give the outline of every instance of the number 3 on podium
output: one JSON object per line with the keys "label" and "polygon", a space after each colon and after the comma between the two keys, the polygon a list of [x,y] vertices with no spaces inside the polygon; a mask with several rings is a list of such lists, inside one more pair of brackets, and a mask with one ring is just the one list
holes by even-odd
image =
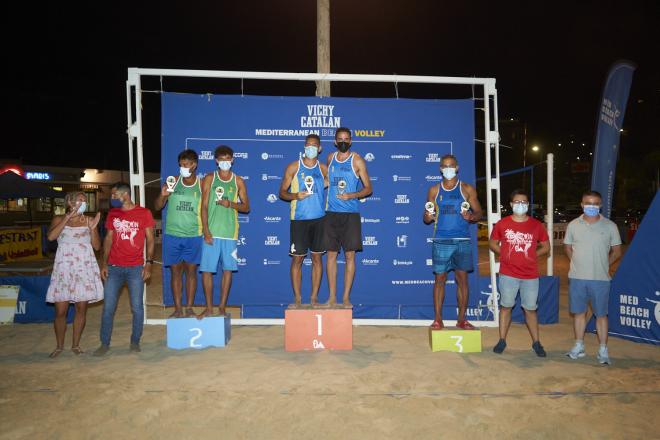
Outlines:
{"label": "number 3 on podium", "polygon": [[463,352],[463,346],[461,345],[462,339],[463,341],[463,336],[450,336],[451,339],[456,339],[456,343],[455,344],[457,348],[458,346],[458,352],[461,353]]}
{"label": "number 3 on podium", "polygon": [[201,328],[192,328],[188,330],[191,332],[196,332],[196,334],[190,338],[189,346],[193,348],[199,348],[203,346],[200,344],[195,343],[201,337],[203,333]]}

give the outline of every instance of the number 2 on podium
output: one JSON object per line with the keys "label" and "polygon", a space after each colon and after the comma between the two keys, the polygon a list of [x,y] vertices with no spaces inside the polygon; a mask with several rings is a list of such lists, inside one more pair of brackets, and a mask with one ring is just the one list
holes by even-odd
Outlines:
{"label": "number 2 on podium", "polygon": [[463,347],[461,344],[463,337],[464,336],[450,336],[451,337],[449,338],[456,339],[456,343],[455,344],[458,348],[458,352],[461,353],[463,352]]}
{"label": "number 2 on podium", "polygon": [[196,335],[192,336],[190,340],[189,346],[195,348],[199,348],[203,346],[201,344],[197,344],[196,341],[201,337],[203,333],[201,328],[192,328],[188,330],[191,332],[196,332]]}
{"label": "number 2 on podium", "polygon": [[322,336],[322,315],[318,314],[316,314],[317,322],[317,334],[318,336]]}

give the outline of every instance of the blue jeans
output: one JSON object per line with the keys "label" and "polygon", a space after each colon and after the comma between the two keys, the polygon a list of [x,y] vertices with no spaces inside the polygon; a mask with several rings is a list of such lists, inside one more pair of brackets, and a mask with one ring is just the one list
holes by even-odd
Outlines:
{"label": "blue jeans", "polygon": [[131,343],[139,343],[143,331],[144,311],[143,302],[144,282],[142,278],[142,274],[143,266],[127,266],[129,267],[108,265],[108,277],[105,283],[104,290],[104,301],[100,334],[101,344],[109,346],[112,334],[114,317],[116,311],[119,294],[125,282],[128,288],[133,319],[132,320],[132,326]]}

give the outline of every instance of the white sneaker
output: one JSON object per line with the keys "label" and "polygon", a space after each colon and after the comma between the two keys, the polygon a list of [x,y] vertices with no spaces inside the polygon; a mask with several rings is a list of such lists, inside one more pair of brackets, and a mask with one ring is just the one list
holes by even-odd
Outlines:
{"label": "white sneaker", "polygon": [[585,357],[584,346],[583,344],[576,343],[572,349],[568,352],[567,351],[566,356],[570,357],[572,359],[576,359],[580,358]]}
{"label": "white sneaker", "polygon": [[599,348],[598,355],[597,353],[597,358],[600,364],[603,364],[610,365],[611,363],[608,353],[608,351],[607,347],[603,347],[605,348]]}

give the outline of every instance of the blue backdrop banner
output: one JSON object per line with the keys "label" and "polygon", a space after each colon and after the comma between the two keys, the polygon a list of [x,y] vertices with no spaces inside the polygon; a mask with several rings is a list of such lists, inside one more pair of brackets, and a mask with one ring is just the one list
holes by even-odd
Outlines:
{"label": "blue backdrop banner", "polygon": [[[178,174],[177,154],[186,148],[195,150],[199,156],[199,176],[215,170],[213,152],[216,146],[226,144],[235,150],[233,171],[244,178],[251,205],[250,214],[239,214],[239,270],[234,276],[228,304],[242,306],[242,317],[283,317],[284,309],[293,299],[289,271],[289,203],[279,199],[277,195],[285,167],[302,153],[306,134],[320,134],[323,150],[319,157],[324,161],[335,149],[333,142],[335,129],[342,125],[353,131],[353,150],[365,159],[374,189],[373,195],[361,201],[363,251],[357,254],[357,265],[351,300],[355,306],[354,316],[358,318],[428,318],[432,316],[431,226],[422,222],[427,189],[440,181],[439,161],[442,154],[453,153],[458,157],[461,180],[475,184],[474,133],[474,104],[472,100],[434,100],[200,95],[164,93],[162,97],[162,150],[161,178]],[[470,319],[476,320],[487,317],[487,309],[477,304],[485,304],[489,292],[479,291],[476,271],[470,275]],[[444,315],[446,319],[456,319],[455,287],[452,275],[447,286]],[[311,260],[306,259],[303,268],[303,301],[309,301]],[[170,270],[163,270],[164,304],[171,305]],[[342,289],[344,259],[339,254],[338,291]],[[473,224],[471,231],[474,248],[474,267],[477,268],[476,229]],[[319,300],[327,300],[327,281],[324,274]],[[220,276],[215,278],[214,303],[218,302]],[[195,303],[204,304],[200,282]],[[166,207],[163,213],[163,225],[166,221]]]}
{"label": "blue backdrop banner", "polygon": [[594,151],[591,181],[591,189],[599,191],[602,196],[602,214],[610,219],[615,179],[615,175],[620,143],[620,132],[623,127],[625,112],[635,66],[626,62],[618,62],[610,69],[604,87],[598,115],[598,120]]}

